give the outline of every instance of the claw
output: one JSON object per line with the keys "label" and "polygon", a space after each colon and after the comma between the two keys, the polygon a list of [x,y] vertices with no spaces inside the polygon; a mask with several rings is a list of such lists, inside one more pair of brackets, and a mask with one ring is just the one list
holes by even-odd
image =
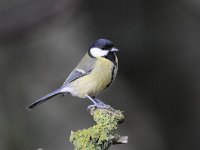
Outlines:
{"label": "claw", "polygon": [[87,110],[89,110],[94,107],[101,109],[107,109],[112,107],[109,105],[97,103],[96,103],[92,105],[89,105],[87,108]]}
{"label": "claw", "polygon": [[103,103],[104,104],[99,103],[95,106],[98,108],[103,109],[107,109],[111,107],[110,105],[107,105]]}
{"label": "claw", "polygon": [[93,107],[95,106],[96,108],[105,109],[111,108],[111,106],[106,104],[100,100],[94,97],[87,96],[93,103],[93,105],[89,105],[87,109],[89,110]]}
{"label": "claw", "polygon": [[87,108],[88,112],[89,111],[93,108],[95,107],[96,109],[96,105],[89,105]]}

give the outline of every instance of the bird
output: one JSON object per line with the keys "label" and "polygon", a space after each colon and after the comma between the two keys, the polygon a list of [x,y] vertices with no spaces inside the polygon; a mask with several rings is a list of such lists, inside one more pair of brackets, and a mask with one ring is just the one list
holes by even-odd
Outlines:
{"label": "bird", "polygon": [[110,105],[106,104],[102,101],[95,97],[104,91],[112,84],[116,77],[118,69],[118,59],[116,53],[118,50],[114,45],[112,41],[105,39],[101,38],[103,39],[98,39],[93,42],[90,46],[83,58],[82,58],[78,64],[69,75],[61,86],[57,89],[43,97],[34,102],[26,108],[30,110],[31,110],[37,106],[45,102],[53,97],[57,95],[61,95],[63,96],[67,94],[81,98],[88,98],[93,104],[94,105],[99,108],[105,108]]}

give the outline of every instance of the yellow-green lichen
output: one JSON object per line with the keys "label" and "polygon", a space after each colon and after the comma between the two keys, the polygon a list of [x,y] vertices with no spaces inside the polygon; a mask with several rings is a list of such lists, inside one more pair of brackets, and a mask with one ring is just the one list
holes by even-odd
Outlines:
{"label": "yellow-green lichen", "polygon": [[117,141],[120,137],[117,132],[118,124],[124,121],[124,117],[121,111],[117,110],[112,109],[114,108],[103,109],[95,108],[95,107],[90,109],[90,112],[93,117],[94,120],[97,124],[87,129],[79,130],[76,132],[71,132],[70,141],[71,142],[72,142],[75,148],[75,150],[106,150],[110,147],[113,142]]}

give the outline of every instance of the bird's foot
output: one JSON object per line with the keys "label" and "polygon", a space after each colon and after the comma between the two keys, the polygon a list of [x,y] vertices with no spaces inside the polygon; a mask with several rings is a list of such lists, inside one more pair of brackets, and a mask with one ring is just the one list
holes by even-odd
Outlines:
{"label": "bird's foot", "polygon": [[89,110],[90,109],[94,107],[102,109],[106,109],[111,108],[111,106],[106,104],[100,100],[94,97],[87,96],[93,103],[93,105],[89,105],[87,109]]}
{"label": "bird's foot", "polygon": [[107,109],[111,108],[111,106],[104,103],[96,103],[92,105],[89,105],[87,108],[87,110],[91,110],[90,109],[95,107],[96,108],[103,109]]}

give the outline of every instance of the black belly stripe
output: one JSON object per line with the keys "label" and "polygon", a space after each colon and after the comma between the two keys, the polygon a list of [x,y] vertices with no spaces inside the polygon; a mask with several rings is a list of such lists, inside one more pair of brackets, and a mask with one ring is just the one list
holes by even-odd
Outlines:
{"label": "black belly stripe", "polygon": [[107,89],[111,84],[114,78],[114,74],[115,72],[116,66],[113,66],[112,71],[110,83],[107,85],[105,89]]}

